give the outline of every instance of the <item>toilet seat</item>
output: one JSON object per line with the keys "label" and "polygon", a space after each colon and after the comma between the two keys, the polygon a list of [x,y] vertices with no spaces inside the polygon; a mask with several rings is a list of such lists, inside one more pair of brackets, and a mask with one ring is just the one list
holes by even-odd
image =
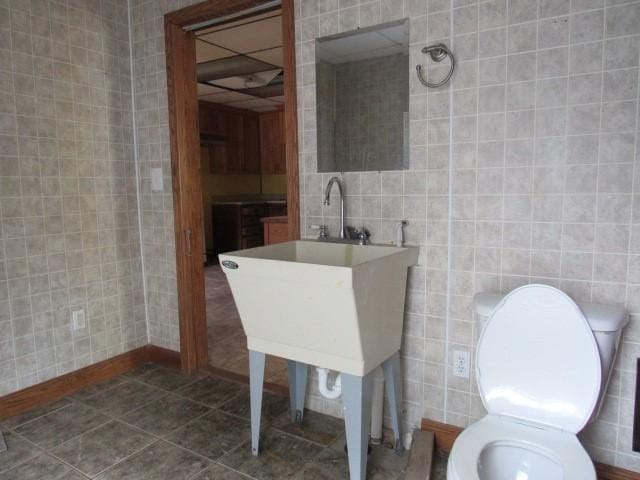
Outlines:
{"label": "toilet seat", "polygon": [[544,425],[568,432],[577,433],[586,425],[598,401],[601,378],[601,367],[599,351],[592,331],[580,308],[564,293],[557,289],[546,285],[526,285],[510,292],[495,309],[488,320],[478,342],[476,364],[476,373],[479,392],[488,413],[518,419],[530,423]]}
{"label": "toilet seat", "polygon": [[506,419],[490,414],[465,429],[458,437],[450,454],[447,471],[447,480],[480,480],[478,466],[483,450],[495,442],[509,444],[533,451],[554,461],[562,467],[562,478],[566,480],[578,479],[583,480],[596,480],[596,474],[592,461],[582,445],[574,434],[551,429],[541,428],[516,422],[511,419]]}
{"label": "toilet seat", "polygon": [[[447,480],[517,480],[521,478],[531,480],[596,480],[594,465],[576,435],[587,423],[597,403],[601,379],[600,355],[592,331],[579,307],[563,292],[547,285],[527,285],[513,291],[504,298],[488,319],[478,342],[476,361],[476,374],[479,392],[488,415],[463,431],[455,442],[449,458]],[[487,465],[493,466],[492,474],[487,476]],[[516,473],[509,476],[509,468]]]}

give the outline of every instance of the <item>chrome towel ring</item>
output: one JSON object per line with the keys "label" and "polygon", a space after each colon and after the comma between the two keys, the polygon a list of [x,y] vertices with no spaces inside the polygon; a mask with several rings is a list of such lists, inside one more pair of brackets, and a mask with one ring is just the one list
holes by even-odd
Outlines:
{"label": "chrome towel ring", "polygon": [[422,53],[429,54],[432,60],[438,63],[444,60],[448,56],[450,59],[450,70],[444,79],[439,82],[429,82],[424,78],[421,65],[416,66],[417,75],[421,83],[427,87],[432,88],[440,87],[448,83],[454,73],[455,67],[455,59],[453,54],[445,44],[434,44],[436,45],[427,46],[422,49]]}

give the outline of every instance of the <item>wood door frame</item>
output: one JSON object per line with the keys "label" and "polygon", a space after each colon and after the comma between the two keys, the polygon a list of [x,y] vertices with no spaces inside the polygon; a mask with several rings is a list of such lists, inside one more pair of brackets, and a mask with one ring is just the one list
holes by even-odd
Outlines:
{"label": "wood door frame", "polygon": [[[188,26],[241,12],[268,3],[268,0],[210,0],[166,14],[164,18],[172,180],[176,252],[176,272],[178,289],[181,367],[186,373],[208,365],[207,338],[207,329],[205,313],[204,272],[201,253],[203,249],[203,217],[198,118],[198,105],[196,79],[195,33],[184,30]],[[294,0],[281,0],[284,72],[288,226],[289,240],[298,239],[300,234],[297,111]]]}

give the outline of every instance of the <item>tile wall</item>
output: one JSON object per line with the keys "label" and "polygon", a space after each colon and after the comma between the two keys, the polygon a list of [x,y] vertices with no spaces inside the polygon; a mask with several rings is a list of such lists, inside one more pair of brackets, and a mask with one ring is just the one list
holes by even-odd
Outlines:
{"label": "tile wall", "polygon": [[[140,208],[150,343],[179,351],[179,334],[173,202],[171,187],[171,177],[164,35],[164,14],[197,2],[193,0],[169,0],[165,1],[145,0],[130,0],[133,43],[133,58],[134,98],[137,140],[137,159],[139,172]],[[161,168],[164,176],[164,188],[162,192],[151,192],[151,168]]]}
{"label": "tile wall", "polygon": [[[147,343],[139,235],[132,123],[131,88],[127,2],[119,0],[0,0],[0,395],[35,384]],[[81,307],[86,311],[86,326],[75,331],[72,327],[70,310]]]}
{"label": "tile wall", "polygon": [[[349,223],[371,229],[374,241],[391,241],[396,220],[408,218],[407,241],[421,246],[420,265],[411,271],[403,348],[406,424],[414,427],[423,416],[464,426],[484,414],[472,379],[452,377],[449,359],[453,349],[473,350],[472,293],[483,290],[508,290],[524,282],[541,281],[562,287],[577,299],[625,303],[632,312],[640,312],[640,220],[638,154],[638,70],[640,35],[640,3],[598,0],[496,0],[481,2],[450,0],[308,0],[296,2],[296,22],[299,99],[302,228],[319,221],[337,227],[336,202],[323,208],[320,191],[330,175],[316,173],[314,38],[395,19],[410,18],[410,169],[402,171],[345,174]],[[1,218],[0,323],[0,356],[0,391],[6,393],[146,342],[131,126],[126,2],[102,0],[32,1],[0,0],[0,88],[2,93],[0,177]],[[168,132],[163,14],[196,1],[184,0],[132,0],[134,84],[142,232],[151,343],[178,350],[179,342]],[[630,452],[634,362],[640,354],[640,319],[632,315],[601,418],[582,435],[595,459],[640,471],[640,456]],[[452,46],[460,62],[450,90],[427,90],[417,82],[412,66],[425,60],[419,48],[442,39]],[[85,335],[71,334],[67,309],[80,303],[88,305],[89,327]],[[166,192],[150,192],[150,167],[163,168]],[[340,406],[323,400],[311,390],[310,407],[340,415]],[[428,75],[440,75],[447,66],[429,67]]]}
{"label": "tile wall", "polygon": [[[640,354],[640,185],[638,131],[638,71],[640,36],[640,2],[593,0],[453,0],[359,1],[353,0],[300,1],[297,11],[297,52],[303,235],[310,236],[308,224],[325,223],[335,232],[338,223],[336,202],[324,208],[320,191],[332,173],[317,174],[315,114],[314,38],[400,18],[410,18],[410,169],[403,171],[345,174],[348,224],[370,228],[374,241],[391,241],[395,222],[408,218],[407,241],[421,246],[420,264],[410,274],[403,351],[406,422],[413,427],[424,417],[464,426],[485,414],[473,379],[452,376],[451,359],[453,350],[474,352],[473,293],[481,291],[507,291],[524,283],[541,282],[560,287],[578,300],[625,304],[632,314],[600,418],[580,436],[596,460],[640,471],[640,455],[631,451],[635,361]],[[450,88],[429,91],[417,82],[413,67],[428,60],[419,49],[442,40],[452,46],[459,64]],[[338,413],[339,407],[312,395],[315,408]],[[427,71],[434,78],[444,73],[445,65]]]}

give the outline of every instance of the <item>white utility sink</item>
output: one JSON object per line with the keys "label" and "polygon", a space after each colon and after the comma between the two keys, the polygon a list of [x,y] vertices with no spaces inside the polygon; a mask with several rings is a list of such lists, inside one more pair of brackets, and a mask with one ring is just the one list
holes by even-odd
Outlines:
{"label": "white utility sink", "polygon": [[273,355],[358,376],[364,376],[400,350],[407,274],[407,268],[417,263],[419,249],[389,246],[336,244],[313,241],[293,241],[284,243],[227,253],[219,256],[231,288],[248,341],[248,349]]}

